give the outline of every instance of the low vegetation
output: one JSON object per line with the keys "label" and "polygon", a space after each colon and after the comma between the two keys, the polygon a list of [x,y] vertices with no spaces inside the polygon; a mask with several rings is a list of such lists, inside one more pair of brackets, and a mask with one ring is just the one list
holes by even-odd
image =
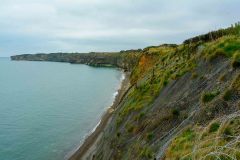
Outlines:
{"label": "low vegetation", "polygon": [[225,101],[229,101],[231,98],[233,94],[233,90],[232,89],[228,89],[224,92],[223,97],[223,98]]}
{"label": "low vegetation", "polygon": [[201,99],[202,103],[207,103],[213,100],[216,96],[220,94],[220,92],[218,91],[214,91],[212,92],[204,92],[202,95]]}
{"label": "low vegetation", "polygon": [[178,117],[180,114],[180,113],[179,109],[174,109],[173,108],[172,113],[174,117]]}
{"label": "low vegetation", "polygon": [[239,36],[227,36],[216,40],[216,41],[211,42],[206,44],[206,47],[204,51],[205,57],[206,59],[211,60],[215,59],[218,56],[222,56],[230,58],[233,58],[234,54],[236,54],[237,54],[236,56],[236,59],[238,54],[234,52],[240,50],[240,41]]}
{"label": "low vegetation", "polygon": [[[239,116],[234,116],[231,118],[225,117],[216,122],[210,123],[210,126],[206,126],[208,127],[194,125],[184,131],[178,136],[174,139],[167,150],[165,160],[176,160],[180,159],[184,160],[195,159],[226,159],[240,159],[240,142],[238,141],[240,120]],[[224,118],[228,121],[223,121]]]}
{"label": "low vegetation", "polygon": [[211,124],[209,130],[210,133],[215,132],[219,129],[220,125],[219,123],[215,122]]}
{"label": "low vegetation", "polygon": [[236,51],[233,56],[232,65],[233,69],[234,68],[240,67],[240,51]]}

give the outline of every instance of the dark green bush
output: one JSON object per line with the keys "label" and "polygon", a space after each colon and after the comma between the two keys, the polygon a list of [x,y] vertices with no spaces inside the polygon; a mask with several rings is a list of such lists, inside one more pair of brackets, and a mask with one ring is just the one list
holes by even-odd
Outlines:
{"label": "dark green bush", "polygon": [[168,81],[166,80],[165,81],[164,79],[163,84],[165,87],[168,83]]}
{"label": "dark green bush", "polygon": [[145,113],[143,112],[141,112],[139,116],[139,120],[140,119],[145,116]]}
{"label": "dark green bush", "polygon": [[174,109],[172,110],[172,114],[174,117],[178,117],[180,114],[180,113],[179,109]]}
{"label": "dark green bush", "polygon": [[228,89],[224,92],[223,97],[223,98],[225,101],[229,101],[231,98],[233,94],[233,93],[232,89]]}
{"label": "dark green bush", "polygon": [[220,92],[219,91],[216,91],[208,93],[205,92],[203,93],[201,99],[202,103],[207,103],[211,101],[218,95],[219,95]]}
{"label": "dark green bush", "polygon": [[122,135],[121,134],[120,132],[117,132],[117,136],[118,138]]}
{"label": "dark green bush", "polygon": [[154,138],[154,134],[152,133],[148,133],[147,136],[147,140],[150,141]]}
{"label": "dark green bush", "polygon": [[233,135],[231,130],[228,126],[224,131],[223,133],[226,140],[232,139],[231,138],[232,134]]}
{"label": "dark green bush", "polygon": [[210,133],[215,132],[219,129],[220,125],[219,123],[215,123],[211,124],[211,125],[209,129],[209,131]]}

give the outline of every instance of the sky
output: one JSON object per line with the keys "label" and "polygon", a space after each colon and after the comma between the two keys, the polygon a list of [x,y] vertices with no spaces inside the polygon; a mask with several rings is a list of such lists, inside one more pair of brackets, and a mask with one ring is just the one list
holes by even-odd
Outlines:
{"label": "sky", "polygon": [[79,52],[102,51],[118,51],[122,50],[144,48],[151,45],[159,45],[163,43],[182,43],[185,39],[220,28],[227,27],[240,20],[240,0],[136,0],[0,0],[0,57],[4,57],[19,54],[47,53],[54,52]]}

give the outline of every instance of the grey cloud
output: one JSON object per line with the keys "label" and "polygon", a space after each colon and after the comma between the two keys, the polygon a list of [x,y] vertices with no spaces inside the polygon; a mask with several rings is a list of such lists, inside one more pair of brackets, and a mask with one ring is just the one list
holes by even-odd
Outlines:
{"label": "grey cloud", "polygon": [[142,48],[148,45],[157,45],[161,43],[180,43],[186,38],[221,27],[225,27],[239,20],[240,12],[238,8],[240,4],[239,0],[203,0],[199,1],[187,0],[182,1],[176,0],[90,0],[34,0],[2,0],[0,8],[0,56],[8,56],[14,54],[27,53],[60,51],[71,52],[77,51],[81,52],[96,51],[110,51],[135,48]]}

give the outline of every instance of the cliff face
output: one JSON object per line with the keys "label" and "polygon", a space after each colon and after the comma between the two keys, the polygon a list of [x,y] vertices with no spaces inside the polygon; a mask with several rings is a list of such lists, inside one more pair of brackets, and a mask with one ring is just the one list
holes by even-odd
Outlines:
{"label": "cliff face", "polygon": [[40,54],[28,54],[12,56],[11,59],[13,60],[17,60],[38,61],[47,61],[62,62],[66,62],[76,64],[86,64],[91,66],[106,67],[116,67],[121,68],[125,70],[131,70],[133,67],[138,61],[139,55],[138,53],[140,50],[138,52],[134,50],[130,51],[123,51],[120,53],[60,53]]}
{"label": "cliff face", "polygon": [[[61,59],[61,55],[28,55],[16,56],[11,59],[15,60],[38,60],[59,61],[97,65],[106,64],[123,68],[130,71],[130,78],[131,86],[118,105],[114,110],[109,123],[102,133],[100,139],[94,149],[89,155],[87,159],[102,160],[141,160],[156,159],[177,160],[181,158],[186,159],[227,159],[231,158],[240,159],[240,145],[239,141],[240,129],[240,51],[240,34],[239,24],[224,31],[224,35],[219,31],[214,32],[215,37],[210,34],[202,35],[186,41],[180,45],[165,45],[148,47],[142,50],[137,50],[112,54],[90,55],[82,55],[78,54],[68,55],[63,54]],[[52,56],[57,56],[58,58],[49,58]]]}

